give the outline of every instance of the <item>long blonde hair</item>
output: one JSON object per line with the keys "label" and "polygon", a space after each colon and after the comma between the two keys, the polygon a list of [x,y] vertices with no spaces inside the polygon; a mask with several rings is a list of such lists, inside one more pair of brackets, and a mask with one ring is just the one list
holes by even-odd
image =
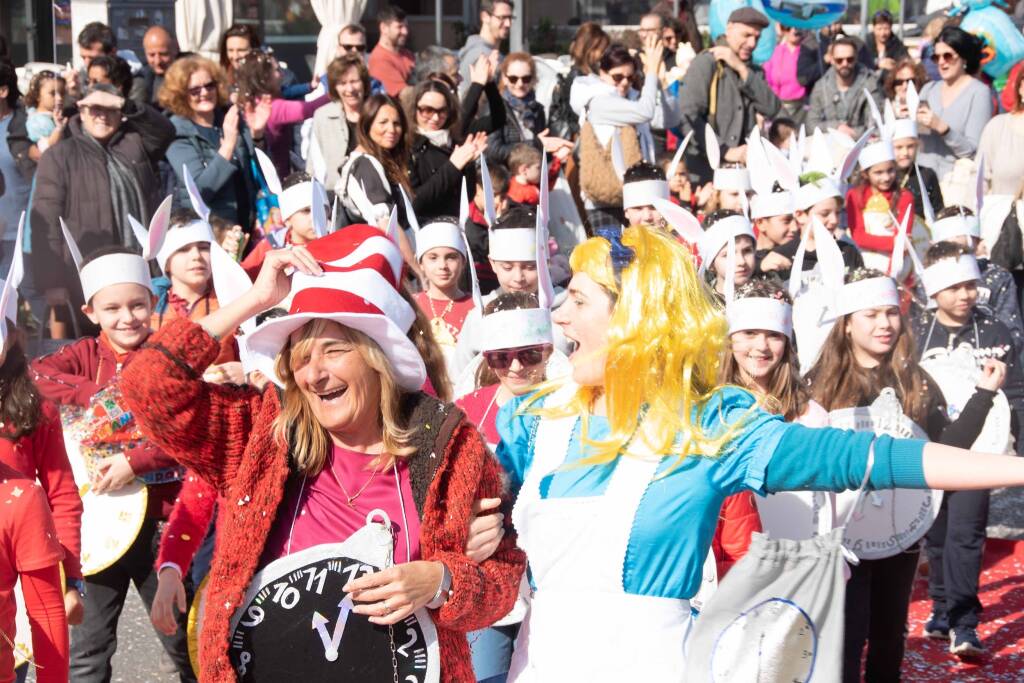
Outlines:
{"label": "long blonde hair", "polygon": [[[737,432],[737,423],[707,432],[700,425],[701,414],[718,385],[720,353],[725,343],[727,324],[707,285],[698,278],[690,253],[671,238],[646,225],[623,229],[621,243],[635,252],[631,262],[618,273],[612,263],[612,244],[604,237],[593,237],[576,247],[569,258],[573,273],[585,273],[608,292],[613,306],[608,331],[604,386],[580,386],[567,404],[535,410],[551,417],[582,414],[584,422],[582,434],[587,434],[586,418],[595,400],[605,393],[610,433],[608,439],[598,442],[584,441],[595,453],[579,462],[588,464],[612,462],[625,449],[637,432],[647,447],[657,454],[674,454],[680,463],[690,454],[717,456]],[[541,388],[534,400],[553,393],[560,384],[554,380]],[[643,415],[643,428],[638,431],[638,419]]]}
{"label": "long blonde hair", "polygon": [[322,470],[333,447],[329,433],[316,419],[310,405],[295,381],[291,363],[293,354],[304,355],[316,339],[335,326],[341,330],[341,339],[352,344],[366,364],[377,374],[381,387],[380,413],[379,417],[384,447],[383,452],[369,464],[373,467],[382,468],[389,467],[395,458],[410,455],[415,449],[408,444],[414,432],[402,421],[401,406],[403,391],[398,384],[390,362],[377,343],[362,332],[326,319],[313,319],[300,328],[296,342],[289,341],[278,356],[275,367],[277,374],[285,383],[281,411],[273,425],[274,438],[281,444],[291,444],[291,454],[299,471],[304,474],[314,476]]}

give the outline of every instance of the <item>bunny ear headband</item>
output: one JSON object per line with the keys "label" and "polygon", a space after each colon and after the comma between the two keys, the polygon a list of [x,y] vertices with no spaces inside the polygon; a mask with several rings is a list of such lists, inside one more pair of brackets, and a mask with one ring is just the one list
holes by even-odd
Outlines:
{"label": "bunny ear headband", "polygon": [[722,190],[737,191],[743,193],[750,191],[751,187],[750,173],[746,168],[721,168],[721,160],[720,143],[712,126],[708,122],[705,126],[705,140],[706,154],[709,164],[714,172],[713,185],[716,190]]}
{"label": "bunny ear headband", "polygon": [[148,231],[135,217],[129,216],[129,222],[136,238],[142,246],[142,257],[147,260],[156,260],[159,268],[166,274],[168,261],[174,253],[191,244],[216,242],[209,221],[210,211],[204,202],[187,168],[183,166],[182,170],[188,192],[194,211],[199,215],[199,219],[171,229],[170,220],[172,197],[168,196],[153,214]]}
{"label": "bunny ear headband", "polygon": [[[140,285],[148,289],[153,289],[147,260],[138,254],[119,253],[109,254],[96,258],[85,264],[82,254],[76,243],[66,222],[61,216],[60,223],[62,232],[73,262],[78,272],[85,302],[88,304],[96,293],[109,286],[127,283]],[[154,220],[163,213],[169,217],[171,197],[168,197],[154,216]],[[133,220],[133,230],[138,222]]]}
{"label": "bunny ear headband", "polygon": [[282,216],[285,221],[297,212],[311,207],[314,202],[314,188],[313,181],[300,182],[284,190],[282,184],[272,160],[260,149],[256,147],[255,151],[260,169],[266,181],[269,190],[277,196],[278,205]]}

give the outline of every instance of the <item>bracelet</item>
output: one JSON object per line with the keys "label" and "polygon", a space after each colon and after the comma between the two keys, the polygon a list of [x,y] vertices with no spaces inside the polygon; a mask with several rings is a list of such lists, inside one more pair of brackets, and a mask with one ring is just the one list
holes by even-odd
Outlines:
{"label": "bracelet", "polygon": [[437,590],[431,601],[425,606],[429,609],[438,609],[444,605],[450,598],[452,593],[451,587],[452,583],[452,576],[447,566],[442,563],[443,572],[442,577]]}

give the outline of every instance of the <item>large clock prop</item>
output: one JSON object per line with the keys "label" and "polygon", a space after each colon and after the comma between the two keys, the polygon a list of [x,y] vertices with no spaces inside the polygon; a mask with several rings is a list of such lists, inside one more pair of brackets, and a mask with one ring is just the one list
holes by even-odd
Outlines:
{"label": "large clock prop", "polygon": [[376,509],[367,516],[367,524],[343,543],[316,546],[274,561],[254,576],[240,609],[232,616],[229,656],[240,681],[257,683],[287,680],[319,680],[372,682],[437,683],[440,669],[436,630],[426,609],[420,609],[392,627],[373,625],[366,616],[352,612],[352,598],[341,589],[350,581],[392,565],[392,538],[390,521],[384,512]]}

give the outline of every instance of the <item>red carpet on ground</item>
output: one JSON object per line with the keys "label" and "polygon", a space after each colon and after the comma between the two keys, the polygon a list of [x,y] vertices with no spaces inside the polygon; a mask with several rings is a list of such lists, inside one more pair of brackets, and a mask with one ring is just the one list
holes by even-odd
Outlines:
{"label": "red carpet on ground", "polygon": [[909,617],[909,636],[903,666],[903,680],[913,683],[955,682],[959,683],[1024,682],[1024,542],[989,539],[986,544],[986,553],[980,588],[980,598],[984,609],[978,631],[979,636],[987,651],[986,657],[975,664],[964,663],[948,652],[949,641],[924,638],[922,629],[930,614],[931,603],[928,598],[926,578],[917,577]]}

